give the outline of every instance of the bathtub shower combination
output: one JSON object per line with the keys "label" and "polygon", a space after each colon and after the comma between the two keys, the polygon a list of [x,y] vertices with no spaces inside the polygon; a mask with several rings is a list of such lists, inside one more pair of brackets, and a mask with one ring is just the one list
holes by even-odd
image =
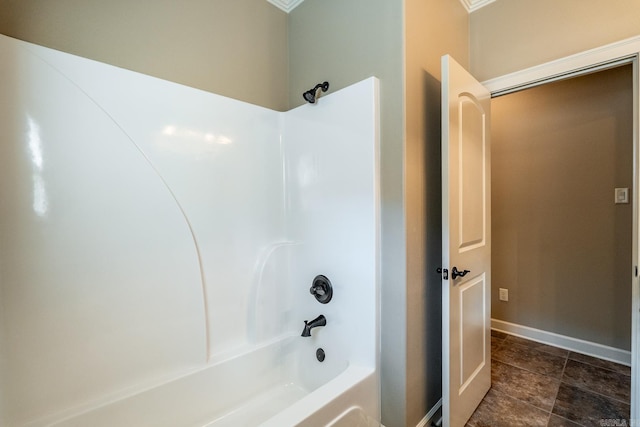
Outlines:
{"label": "bathtub shower combination", "polygon": [[237,426],[378,426],[379,415],[378,132],[378,81],[373,77],[287,112],[277,112],[9,38],[0,35],[0,310],[0,425],[9,427],[68,426],[204,427]]}

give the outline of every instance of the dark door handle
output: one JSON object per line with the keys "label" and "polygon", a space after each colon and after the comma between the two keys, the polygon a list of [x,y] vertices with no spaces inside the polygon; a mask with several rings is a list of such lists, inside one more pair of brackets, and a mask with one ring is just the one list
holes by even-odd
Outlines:
{"label": "dark door handle", "polygon": [[452,273],[452,277],[454,280],[458,277],[463,277],[468,273],[471,271],[467,270],[460,271],[454,266],[451,273]]}

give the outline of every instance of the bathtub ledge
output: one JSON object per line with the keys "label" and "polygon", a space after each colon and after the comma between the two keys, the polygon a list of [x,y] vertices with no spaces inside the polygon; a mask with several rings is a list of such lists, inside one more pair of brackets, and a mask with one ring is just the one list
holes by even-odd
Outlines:
{"label": "bathtub ledge", "polygon": [[371,367],[350,365],[342,374],[298,401],[283,411],[272,417],[260,425],[260,427],[307,426],[327,425],[333,421],[337,415],[342,413],[353,406],[353,402],[365,400],[372,387],[377,387],[375,379],[375,370]]}

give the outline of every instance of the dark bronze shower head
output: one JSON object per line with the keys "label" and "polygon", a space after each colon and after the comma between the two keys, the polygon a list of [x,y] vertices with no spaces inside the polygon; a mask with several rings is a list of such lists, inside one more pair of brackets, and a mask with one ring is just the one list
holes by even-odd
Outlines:
{"label": "dark bronze shower head", "polygon": [[329,83],[325,81],[325,82],[317,84],[314,88],[307,91],[303,93],[303,97],[307,102],[312,103],[312,104],[316,102],[316,95],[319,88],[323,91],[321,92],[327,92],[327,91],[329,87]]}

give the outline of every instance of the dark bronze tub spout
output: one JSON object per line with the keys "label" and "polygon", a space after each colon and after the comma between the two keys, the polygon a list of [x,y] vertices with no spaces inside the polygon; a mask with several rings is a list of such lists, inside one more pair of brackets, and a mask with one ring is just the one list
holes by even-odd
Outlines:
{"label": "dark bronze tub spout", "polygon": [[310,321],[304,321],[305,325],[303,331],[301,335],[303,337],[310,337],[311,335],[311,329],[316,328],[314,327],[325,326],[326,324],[326,319],[324,315],[319,315],[318,317]]}

